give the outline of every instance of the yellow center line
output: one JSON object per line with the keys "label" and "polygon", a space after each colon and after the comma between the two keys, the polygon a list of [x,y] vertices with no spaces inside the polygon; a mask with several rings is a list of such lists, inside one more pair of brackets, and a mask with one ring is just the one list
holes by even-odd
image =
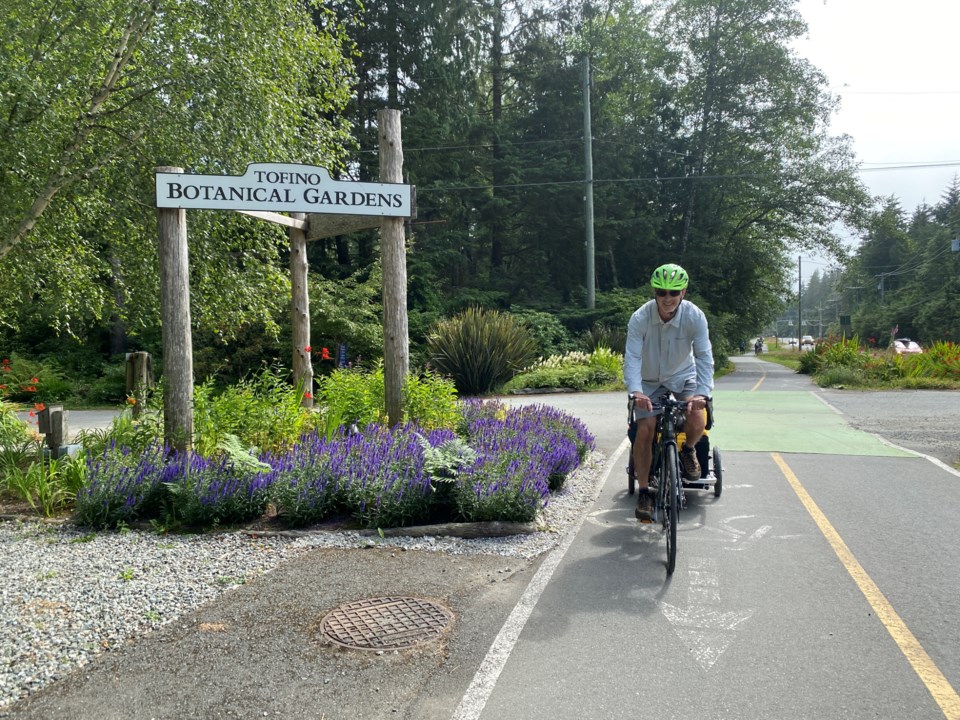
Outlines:
{"label": "yellow center line", "polygon": [[762,384],[766,377],[766,372],[761,365],[761,376],[755,385],[751,388],[750,392],[756,391],[758,387]]}
{"label": "yellow center line", "polygon": [[876,614],[939,706],[947,720],[960,720],[960,697],[858,561],[840,536],[785,462],[778,453],[772,453],[772,456],[800,500],[829,543],[843,565],[866,598]]}

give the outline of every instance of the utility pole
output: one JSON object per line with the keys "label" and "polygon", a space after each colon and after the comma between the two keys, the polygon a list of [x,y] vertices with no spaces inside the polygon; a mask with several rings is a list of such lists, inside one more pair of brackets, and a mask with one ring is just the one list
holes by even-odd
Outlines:
{"label": "utility pole", "polygon": [[583,116],[584,132],[585,194],[585,234],[586,256],[586,308],[592,310],[595,306],[595,273],[594,260],[595,256],[594,239],[593,173],[592,156],[592,136],[590,90],[590,59],[588,55],[583,59],[583,82],[584,112]]}
{"label": "utility pole", "polygon": [[803,285],[802,276],[802,256],[798,255],[798,327],[797,331],[798,351],[802,348],[802,290]]}

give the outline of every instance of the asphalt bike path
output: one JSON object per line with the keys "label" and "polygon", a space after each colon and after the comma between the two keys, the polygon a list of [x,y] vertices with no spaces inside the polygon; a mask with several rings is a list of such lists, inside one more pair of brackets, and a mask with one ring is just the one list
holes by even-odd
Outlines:
{"label": "asphalt bike path", "polygon": [[[633,516],[634,498],[627,494],[622,448],[592,510],[556,566],[511,646],[494,649],[502,660],[494,683],[487,674],[475,680],[454,718],[812,718],[960,718],[960,653],[958,553],[954,539],[958,511],[956,471],[869,434],[852,430],[809,379],[758,358],[737,358],[737,372],[717,381],[717,425],[710,438],[722,450],[724,486],[722,496],[688,490],[688,506],[680,515],[677,568],[672,578],[665,575],[665,545],[658,527],[638,525]],[[609,397],[609,414],[626,418],[623,394]],[[574,402],[558,396],[549,403],[563,405]]]}

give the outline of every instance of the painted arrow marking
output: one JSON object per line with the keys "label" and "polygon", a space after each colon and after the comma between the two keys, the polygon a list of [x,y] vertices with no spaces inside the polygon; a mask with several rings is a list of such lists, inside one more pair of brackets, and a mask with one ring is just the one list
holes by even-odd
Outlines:
{"label": "painted arrow marking", "polygon": [[719,541],[736,547],[725,547],[724,549],[737,551],[752,547],[756,543],[765,537],[775,538],[781,540],[794,539],[800,537],[799,535],[776,535],[770,534],[773,527],[769,525],[761,525],[751,532],[739,529],[733,523],[755,519],[755,515],[738,515],[722,519],[718,526],[706,525],[701,526],[707,532],[719,537]]}
{"label": "painted arrow marking", "polygon": [[704,670],[709,670],[734,641],[736,628],[755,614],[753,609],[742,611],[725,611],[717,608],[721,601],[719,577],[715,561],[705,558],[691,558],[688,572],[689,584],[687,596],[687,608],[683,609],[663,601],[658,602],[661,611],[680,639],[689,649]]}

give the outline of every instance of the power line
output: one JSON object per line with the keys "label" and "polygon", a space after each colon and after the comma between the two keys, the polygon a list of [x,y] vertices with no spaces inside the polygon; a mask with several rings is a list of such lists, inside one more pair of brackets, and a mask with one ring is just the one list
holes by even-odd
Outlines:
{"label": "power line", "polygon": [[909,169],[916,169],[950,167],[960,167],[960,160],[945,161],[920,163],[907,163],[880,165],[873,167],[860,167],[858,172],[887,171]]}
{"label": "power line", "polygon": [[[699,181],[745,179],[758,179],[767,178],[772,176],[757,174],[726,174],[724,175],[707,175],[693,176],[689,175],[673,176],[660,176],[625,178],[593,179],[593,185],[603,184],[677,181]],[[464,186],[425,186],[420,189],[424,191],[444,191],[477,190],[535,187],[573,185],[583,185],[585,180],[579,179],[577,180],[549,181],[495,185],[491,184]]]}

